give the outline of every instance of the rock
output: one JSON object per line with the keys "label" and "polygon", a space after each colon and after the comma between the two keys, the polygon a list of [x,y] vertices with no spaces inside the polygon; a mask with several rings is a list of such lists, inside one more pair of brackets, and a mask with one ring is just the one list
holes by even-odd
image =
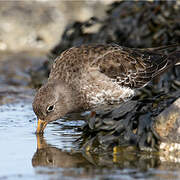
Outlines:
{"label": "rock", "polygon": [[76,2],[72,1],[54,1],[48,0],[44,1],[36,0],[38,1],[29,0],[27,1],[0,1],[0,50],[4,50],[13,51],[17,52],[26,50],[27,51],[37,50],[40,51],[47,51],[51,49],[57,44],[60,39],[66,25],[74,20],[84,21],[93,16],[97,16],[102,17],[104,13],[105,6],[103,1],[99,2],[94,0],[92,3],[88,3],[85,1]]}
{"label": "rock", "polygon": [[163,142],[161,142],[160,147],[161,150],[172,152],[173,151],[180,151],[180,98],[177,99],[177,100],[162,112],[155,118],[154,128],[155,130],[159,135],[159,136],[163,138]]}
{"label": "rock", "polygon": [[[42,66],[40,65],[46,61],[46,56],[45,54],[29,52],[29,53],[25,52],[17,53],[7,53],[3,52],[5,53],[0,53],[0,100],[0,104],[5,104],[15,102],[18,100],[22,100],[27,99],[27,97],[31,99],[33,98],[32,94],[35,93],[28,87],[30,86],[33,80],[33,88],[34,86],[34,81],[36,81],[39,79],[32,79],[30,75],[30,69],[33,68],[37,68]],[[41,81],[42,83],[42,78]]]}
{"label": "rock", "polygon": [[175,142],[180,143],[180,98],[177,99],[177,100],[162,112],[155,118],[155,124],[154,124],[156,132],[163,138],[167,141]]}
{"label": "rock", "polygon": [[45,54],[29,52],[29,53],[22,52],[20,53],[1,53],[0,56],[0,72],[1,76],[0,79],[0,83],[1,87],[3,84],[9,85],[20,86],[28,86],[29,84],[32,80],[29,71],[31,70],[29,69],[40,67],[47,59],[46,55]]}

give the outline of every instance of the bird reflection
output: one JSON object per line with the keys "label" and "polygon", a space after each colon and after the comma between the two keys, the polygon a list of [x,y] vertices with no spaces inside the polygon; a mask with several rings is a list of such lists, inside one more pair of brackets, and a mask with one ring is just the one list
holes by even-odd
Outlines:
{"label": "bird reflection", "polygon": [[110,152],[93,154],[87,151],[77,152],[68,152],[62,151],[62,150],[47,143],[43,136],[41,135],[37,135],[37,150],[34,155],[32,159],[32,163],[33,167],[42,166],[50,167],[69,168],[84,168],[90,170],[94,169],[95,170],[99,169],[99,170],[105,167],[111,169],[115,167],[124,168],[137,168],[142,170],[146,170],[151,167],[152,168],[159,166],[159,158],[156,156],[151,155],[153,154],[139,154],[133,150],[134,151],[129,151],[125,148],[117,147],[114,148],[114,152]]}
{"label": "bird reflection", "polygon": [[86,165],[91,165],[83,156],[81,153],[77,153],[63,152],[62,150],[52,146],[53,145],[48,144],[42,135],[37,135],[37,150],[34,155],[32,159],[32,163],[33,167],[40,166],[56,167],[67,168],[83,167]]}

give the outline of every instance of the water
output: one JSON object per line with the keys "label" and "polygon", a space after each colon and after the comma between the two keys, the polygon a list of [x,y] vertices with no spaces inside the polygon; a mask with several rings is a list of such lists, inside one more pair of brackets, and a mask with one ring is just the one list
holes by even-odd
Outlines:
{"label": "water", "polygon": [[15,99],[14,102],[7,104],[0,105],[0,179],[69,179],[124,179],[179,179],[180,175],[177,168],[173,169],[172,164],[165,165],[156,157],[146,155],[135,152],[122,152],[116,155],[112,153],[96,154],[92,155],[87,152],[81,152],[75,142],[80,136],[81,132],[76,131],[77,127],[82,126],[84,122],[76,115],[76,121],[73,117],[60,120],[53,124],[48,125],[45,131],[44,137],[40,136],[36,137],[35,133],[37,121],[32,109],[32,98],[28,98],[24,99]]}
{"label": "water", "polygon": [[[121,149],[116,152],[118,153],[108,152],[93,154],[81,150],[78,142],[82,132],[76,130],[84,124],[83,117],[77,114],[59,120],[55,123],[48,124],[45,130],[44,136],[36,136],[35,132],[37,123],[37,121],[32,109],[32,102],[34,94],[34,91],[28,87],[11,85],[5,83],[0,85],[0,180],[30,180],[39,179],[56,180],[56,179],[67,180],[77,179],[88,180],[92,179],[99,180],[112,179],[110,180],[153,179],[180,179],[180,164],[172,161],[165,160],[158,154],[141,153],[137,151],[129,151]],[[6,82],[6,78],[4,78],[4,82]]]}

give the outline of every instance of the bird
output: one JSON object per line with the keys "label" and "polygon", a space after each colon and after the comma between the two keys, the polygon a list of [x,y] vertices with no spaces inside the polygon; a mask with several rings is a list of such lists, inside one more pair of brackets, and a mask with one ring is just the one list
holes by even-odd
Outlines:
{"label": "bird", "polygon": [[48,123],[64,117],[67,113],[97,109],[104,106],[118,105],[131,99],[135,94],[136,90],[144,87],[154,78],[173,66],[180,63],[180,51],[175,51],[168,54],[162,53],[162,50],[165,50],[171,47],[175,47],[178,45],[172,45],[153,48],[131,48],[120,46],[116,44],[84,44],[86,45],[75,46],[62,52],[54,61],[50,71],[49,77],[46,84],[43,85],[37,92],[32,103],[33,109],[38,119],[38,123],[36,133],[39,134],[43,134],[45,128]]}

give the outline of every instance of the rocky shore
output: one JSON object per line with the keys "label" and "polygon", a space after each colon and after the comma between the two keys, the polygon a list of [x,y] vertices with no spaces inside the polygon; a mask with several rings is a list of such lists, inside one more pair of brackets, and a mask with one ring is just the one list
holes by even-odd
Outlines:
{"label": "rocky shore", "polygon": [[[21,72],[18,76],[15,71],[11,71],[8,76],[4,76],[0,77],[5,84],[8,78],[9,83],[18,86],[26,86],[34,88],[39,88],[47,79],[53,59],[67,48],[78,45],[88,43],[115,43],[123,46],[140,48],[155,47],[177,43],[180,43],[180,6],[178,1],[157,1],[151,2],[141,1],[136,3],[128,1],[115,2],[110,5],[105,5],[101,6],[102,1],[90,4],[88,13],[82,10],[84,5],[88,2],[84,1],[81,5],[75,3],[74,14],[80,17],[77,22],[73,16],[65,18],[63,13],[67,13],[67,9],[72,7],[64,2],[64,4],[60,1],[53,3],[49,1],[47,3],[27,1],[23,2],[13,2],[6,4],[6,2],[0,2],[3,6],[0,5],[0,16],[3,17],[0,21],[0,49],[11,51],[27,51],[37,50],[43,52],[42,61],[29,61],[28,70],[24,72],[21,68],[16,71]],[[81,148],[86,151],[94,151],[111,150],[118,146],[138,148],[151,151],[158,150],[179,150],[180,138],[179,123],[180,115],[178,111],[180,108],[179,104],[180,92],[180,67],[178,66],[171,69],[155,80],[145,88],[138,91],[136,97],[131,101],[126,103],[119,107],[99,110],[93,120],[96,122],[94,130],[89,125],[92,120],[87,117],[87,124],[80,130],[83,131]],[[0,71],[4,72],[8,69],[13,69],[9,63],[1,58],[1,66]],[[86,13],[81,16],[77,12],[81,10]],[[96,7],[100,9],[96,13],[93,12]],[[45,58],[43,54],[48,54]],[[176,50],[180,47],[169,51]]]}

